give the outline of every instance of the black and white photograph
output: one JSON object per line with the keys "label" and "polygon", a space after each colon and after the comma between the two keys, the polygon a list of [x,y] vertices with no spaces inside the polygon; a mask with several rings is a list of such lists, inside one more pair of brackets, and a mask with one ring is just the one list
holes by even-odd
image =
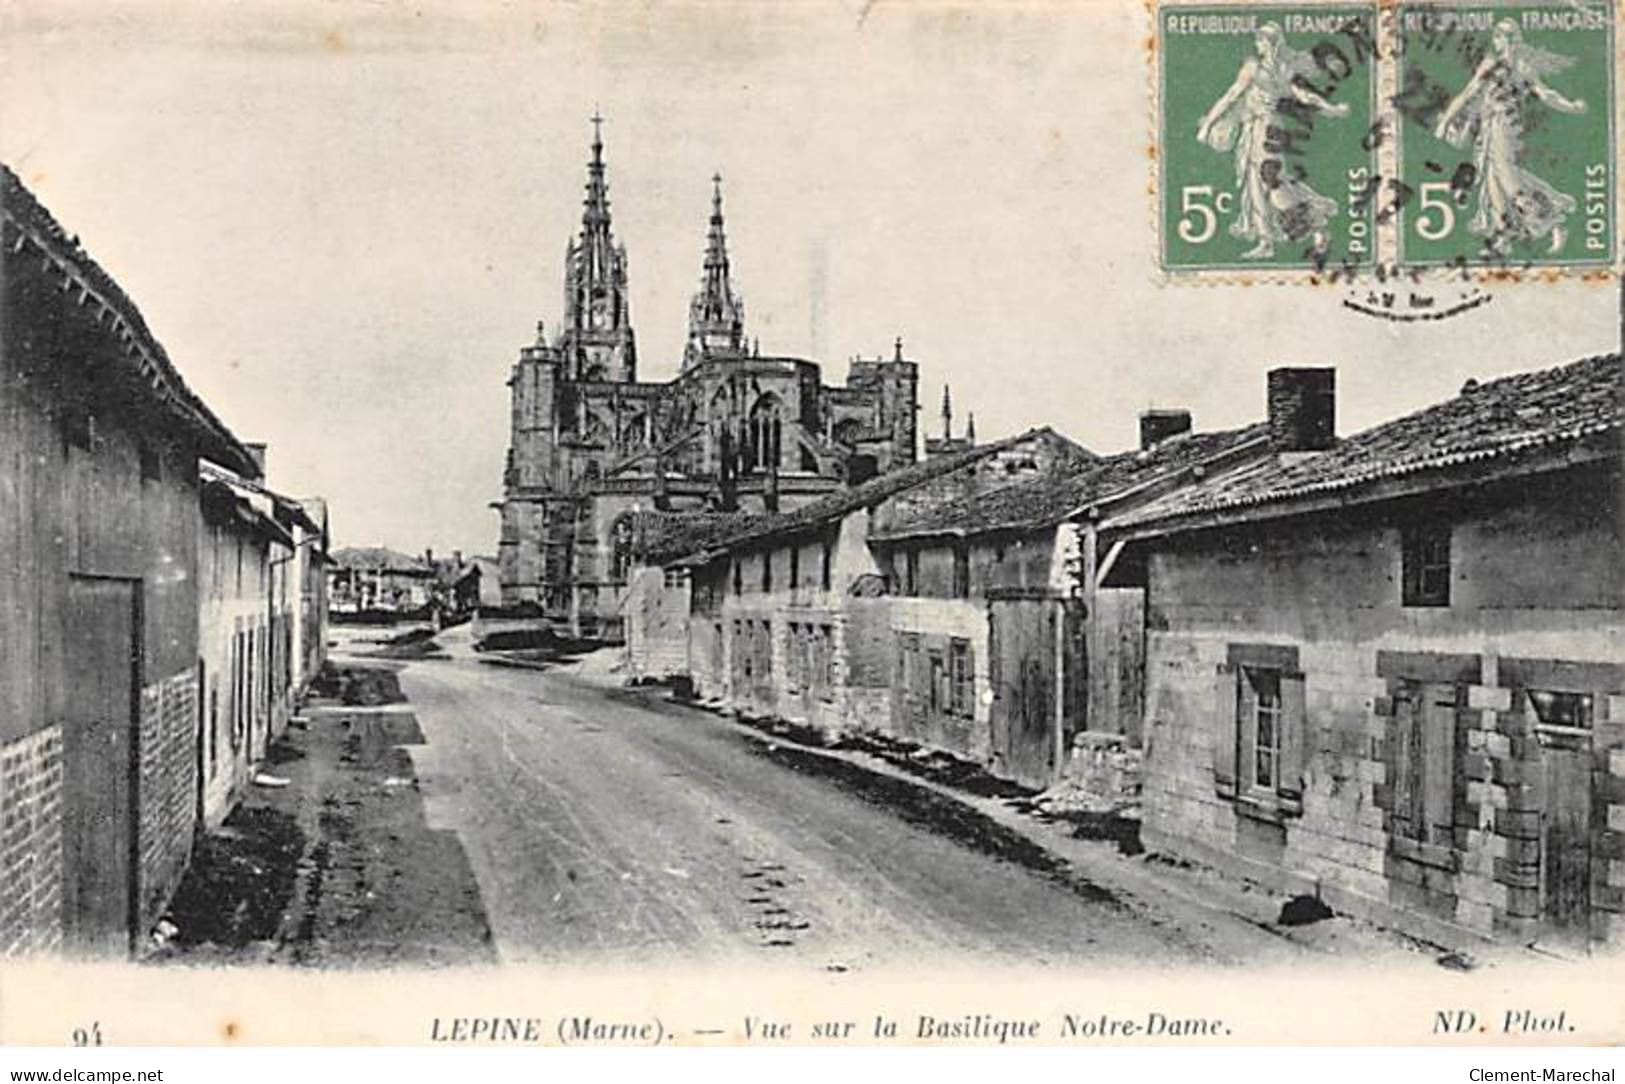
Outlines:
{"label": "black and white photograph", "polygon": [[7,0],[0,4],[0,1042],[8,1046],[821,1046],[1618,1044],[1625,1035],[1625,607],[1616,6],[1609,0],[793,2]]}

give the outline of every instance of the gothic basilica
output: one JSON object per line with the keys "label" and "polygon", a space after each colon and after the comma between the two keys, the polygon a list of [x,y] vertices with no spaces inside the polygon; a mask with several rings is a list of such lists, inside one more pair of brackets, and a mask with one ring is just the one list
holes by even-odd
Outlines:
{"label": "gothic basilica", "polygon": [[700,289],[691,302],[688,335],[676,377],[659,383],[638,380],[638,352],[630,312],[626,251],[612,235],[600,119],[595,117],[581,230],[566,253],[563,321],[550,341],[539,323],[535,343],[522,348],[511,375],[511,438],[504,478],[499,555],[504,606],[532,603],[573,635],[619,639],[630,527],[640,512],[771,512],[789,509],[915,460],[918,367],[903,357],[900,340],[891,359],[853,359],[845,387],[826,386],[816,361],[763,354],[747,345],[743,304],[731,284],[719,177],[715,179]]}

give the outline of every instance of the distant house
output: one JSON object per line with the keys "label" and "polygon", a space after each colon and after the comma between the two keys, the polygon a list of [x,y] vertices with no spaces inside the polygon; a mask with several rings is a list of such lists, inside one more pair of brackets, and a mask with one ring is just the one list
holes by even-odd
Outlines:
{"label": "distant house", "polygon": [[319,669],[325,650],[324,562],[326,529],[301,504],[207,461],[201,465],[200,534],[198,545],[200,731],[199,736],[199,809],[204,825],[215,827],[225,818],[272,741],[285,730],[297,697]]}
{"label": "distant house", "polygon": [[412,556],[382,547],[351,548],[335,550],[328,568],[329,609],[335,620],[428,618],[435,598],[436,573],[432,560]]}
{"label": "distant house", "polygon": [[[665,561],[658,576],[642,573],[629,617],[628,643],[652,644],[650,615],[660,614],[668,629],[659,639],[677,640],[681,621],[671,593],[687,594],[688,673],[696,695],[746,714],[777,717],[832,733],[848,729],[889,730],[893,660],[885,573],[869,550],[870,534],[922,508],[1027,477],[1089,453],[1047,427],[900,468],[786,513],[754,518],[680,559]],[[712,532],[703,521],[692,521],[694,530]]]}
{"label": "distant house", "polygon": [[1614,354],[1468,386],[1450,400],[1342,440],[1334,438],[1334,389],[1327,369],[1272,372],[1269,391],[1273,454],[1224,476],[1182,489],[1101,525],[1126,547],[1120,564],[1140,568],[1148,591],[1144,837],[1150,846],[1207,860],[1420,934],[1459,931],[1580,948],[1620,936],[1625,924],[1620,865],[1625,846],[1625,569],[1621,561],[1621,362]]}
{"label": "distant house", "polygon": [[[623,519],[616,534],[615,566],[627,586],[624,605],[625,648],[630,675],[638,680],[691,676],[692,617],[693,604],[690,569],[682,559],[706,552],[729,537],[738,535],[749,525],[763,522],[763,515],[747,513],[647,511]],[[702,656],[710,649],[701,646]]]}
{"label": "distant house", "polygon": [[328,576],[330,532],[327,502],[320,498],[300,498],[293,503],[300,514],[291,516],[295,542],[291,574],[298,602],[293,618],[292,685],[298,694],[302,694],[320,672],[326,656],[328,610]]}
{"label": "distant house", "polygon": [[217,826],[226,816],[271,739],[273,713],[283,703],[277,666],[278,636],[286,610],[279,573],[293,553],[293,537],[276,521],[268,504],[240,479],[203,465],[198,552],[199,628],[199,684],[201,696],[200,811],[206,826]]}
{"label": "distant house", "polygon": [[482,609],[501,608],[500,568],[495,557],[474,556],[464,561],[458,553],[455,558],[459,566],[451,583],[451,611],[459,616],[473,614]]}
{"label": "distant house", "polygon": [[250,479],[260,472],[256,460],[184,382],[133,302],[7,168],[0,167],[0,457],[0,615],[0,821],[7,827],[0,862],[0,954],[69,948],[76,953],[124,956],[161,917],[189,861],[198,811],[199,458],[206,458]]}
{"label": "distant house", "polygon": [[1138,745],[1143,627],[1141,591],[1098,587],[1103,554],[1095,526],[1101,517],[1255,459],[1268,449],[1264,425],[1193,434],[1189,412],[1150,412],[1141,418],[1141,448],[1107,457],[1071,460],[1024,480],[919,508],[870,534],[868,542],[883,572],[890,604],[889,632],[898,661],[892,680],[894,726],[899,735],[982,763],[997,775],[1034,786],[1048,786],[1065,770],[1076,739],[1087,730],[1125,736],[1128,745]]}

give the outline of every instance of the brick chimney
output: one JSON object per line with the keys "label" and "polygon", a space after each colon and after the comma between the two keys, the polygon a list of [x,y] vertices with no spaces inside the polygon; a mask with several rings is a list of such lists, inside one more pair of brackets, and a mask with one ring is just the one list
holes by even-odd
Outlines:
{"label": "brick chimney", "polygon": [[1284,368],[1271,369],[1267,378],[1267,405],[1271,444],[1275,451],[1287,453],[1317,452],[1329,449],[1335,442],[1335,369],[1328,367]]}
{"label": "brick chimney", "polygon": [[1142,412],[1139,417],[1140,450],[1147,450],[1170,437],[1189,432],[1192,427],[1192,416],[1190,411],[1185,409],[1151,409]]}
{"label": "brick chimney", "polygon": [[243,445],[256,465],[258,470],[259,477],[265,478],[267,450],[268,446],[266,442],[243,442]]}

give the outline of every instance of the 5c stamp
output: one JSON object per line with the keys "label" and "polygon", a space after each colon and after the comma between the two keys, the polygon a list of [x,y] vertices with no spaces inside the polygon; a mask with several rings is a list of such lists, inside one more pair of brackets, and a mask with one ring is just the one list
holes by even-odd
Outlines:
{"label": "5c stamp", "polygon": [[1161,270],[1173,276],[1262,271],[1277,277],[1347,276],[1446,269],[1613,266],[1618,250],[1614,8],[1605,0],[1405,0],[1395,3],[1209,1],[1205,3],[1164,2],[1156,9],[1156,212]]}
{"label": "5c stamp", "polygon": [[1158,17],[1161,46],[1160,129],[1162,259],[1165,270],[1302,269],[1371,256],[1371,201],[1359,199],[1376,171],[1375,149],[1369,137],[1374,106],[1375,7],[1355,5],[1253,5],[1162,8]]}
{"label": "5c stamp", "polygon": [[1393,104],[1400,117],[1400,179],[1413,196],[1400,211],[1399,252],[1402,264],[1512,264],[1522,266],[1609,264],[1616,247],[1613,11],[1602,4],[1567,3],[1413,4],[1399,8],[1399,89]]}

